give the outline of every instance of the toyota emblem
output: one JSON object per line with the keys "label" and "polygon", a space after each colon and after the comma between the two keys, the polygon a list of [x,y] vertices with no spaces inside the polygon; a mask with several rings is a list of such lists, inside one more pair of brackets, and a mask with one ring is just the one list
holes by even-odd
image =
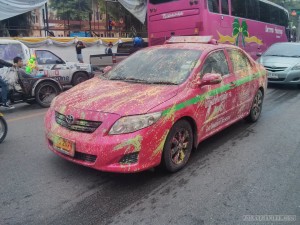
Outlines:
{"label": "toyota emblem", "polygon": [[71,125],[72,124],[74,123],[74,116],[70,115],[67,115],[66,118],[66,122]]}

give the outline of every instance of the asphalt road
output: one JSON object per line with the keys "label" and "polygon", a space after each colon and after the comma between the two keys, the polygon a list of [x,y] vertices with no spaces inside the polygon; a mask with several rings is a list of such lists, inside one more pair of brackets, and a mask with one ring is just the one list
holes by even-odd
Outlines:
{"label": "asphalt road", "polygon": [[[51,224],[55,225],[78,224],[147,224],[201,225],[280,224],[300,224],[300,106],[300,90],[293,87],[281,87],[276,86],[268,89],[265,99],[263,113],[259,121],[255,125],[241,121],[220,133],[200,144],[185,169],[175,174],[169,174],[156,170],[131,175],[104,173],[70,163],[58,157],[47,149],[43,134],[43,119],[46,109],[24,104],[18,105],[14,111],[5,113],[9,128],[9,133],[5,142],[0,145],[0,224]],[[248,217],[245,215],[291,215],[296,221],[284,222],[244,221],[248,219],[264,220],[260,217]]]}

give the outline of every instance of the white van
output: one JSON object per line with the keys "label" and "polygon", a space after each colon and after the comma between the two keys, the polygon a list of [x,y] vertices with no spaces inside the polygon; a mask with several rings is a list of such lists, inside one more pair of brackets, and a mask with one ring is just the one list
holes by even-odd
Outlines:
{"label": "white van", "polygon": [[75,85],[91,78],[94,76],[91,65],[89,64],[74,62],[67,62],[62,59],[51,51],[47,50],[34,49],[30,49],[20,41],[14,40],[4,39],[0,39],[0,58],[8,62],[13,63],[13,59],[17,56],[21,57],[25,65],[33,54],[34,56],[35,54],[38,71],[38,75],[42,75],[44,76],[53,78],[60,82],[63,85]]}

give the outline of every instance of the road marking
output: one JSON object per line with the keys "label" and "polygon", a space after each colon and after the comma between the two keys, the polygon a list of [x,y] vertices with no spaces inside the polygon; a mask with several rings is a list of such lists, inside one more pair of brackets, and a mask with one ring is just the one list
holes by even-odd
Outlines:
{"label": "road marking", "polygon": [[37,113],[25,116],[17,117],[12,119],[8,119],[7,122],[13,122],[25,119],[32,118],[37,116],[44,115],[47,113],[45,112],[39,112],[41,113]]}

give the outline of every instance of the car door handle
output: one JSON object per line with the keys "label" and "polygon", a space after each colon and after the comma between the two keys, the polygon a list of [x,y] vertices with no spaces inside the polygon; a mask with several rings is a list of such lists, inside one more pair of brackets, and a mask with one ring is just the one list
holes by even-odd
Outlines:
{"label": "car door handle", "polygon": [[230,83],[230,88],[235,88],[237,85],[233,82]]}

